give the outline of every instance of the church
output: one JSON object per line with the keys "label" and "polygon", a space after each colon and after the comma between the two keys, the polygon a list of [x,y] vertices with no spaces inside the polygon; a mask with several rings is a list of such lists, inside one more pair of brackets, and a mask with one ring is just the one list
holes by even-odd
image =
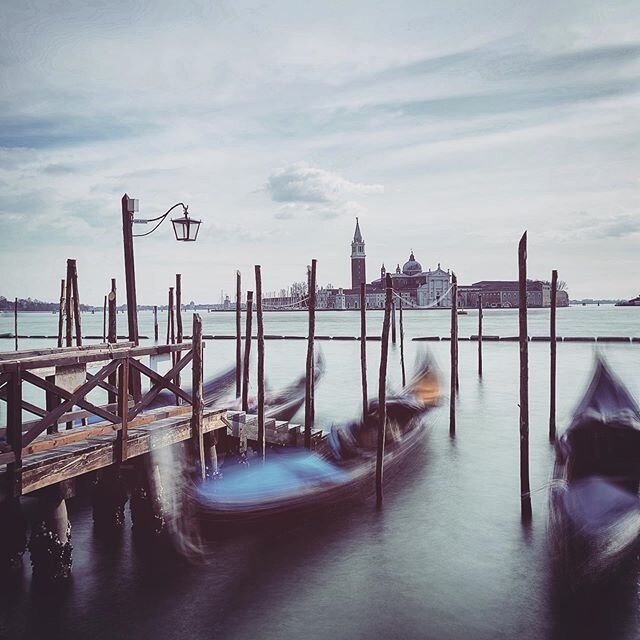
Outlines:
{"label": "church", "polygon": [[[390,272],[395,293],[402,298],[405,307],[451,307],[451,276],[449,270],[444,271],[439,264],[436,269],[423,270],[422,266],[416,259],[412,250],[408,259],[401,268],[399,262],[394,272]],[[323,309],[360,309],[360,286],[366,279],[366,261],[365,244],[357,217],[353,240],[351,244],[351,287],[334,289],[320,288],[317,293],[317,307]],[[384,263],[380,271],[380,277],[366,284],[367,308],[384,308],[385,300],[385,278],[387,273]]]}

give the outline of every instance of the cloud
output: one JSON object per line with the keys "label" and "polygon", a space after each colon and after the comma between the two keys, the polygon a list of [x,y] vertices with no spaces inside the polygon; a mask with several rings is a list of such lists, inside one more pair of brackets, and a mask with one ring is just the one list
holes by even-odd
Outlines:
{"label": "cloud", "polygon": [[316,203],[340,202],[350,197],[361,195],[384,193],[384,185],[354,183],[334,173],[324,170],[310,167],[302,163],[298,163],[274,171],[268,180],[267,189],[275,202]]}

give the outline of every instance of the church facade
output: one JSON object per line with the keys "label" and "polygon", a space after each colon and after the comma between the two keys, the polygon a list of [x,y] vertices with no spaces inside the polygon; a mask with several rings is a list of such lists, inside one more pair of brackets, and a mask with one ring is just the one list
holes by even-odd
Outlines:
{"label": "church facade", "polygon": [[[408,307],[451,307],[451,274],[438,264],[437,268],[424,270],[411,250],[409,258],[400,269],[399,262],[394,272],[390,273],[395,294],[402,298],[403,304]],[[351,244],[351,287],[334,289],[320,288],[317,293],[317,309],[360,309],[360,288],[362,283],[366,283],[366,261],[365,244],[357,217],[353,240]],[[367,308],[384,308],[385,300],[385,281],[387,272],[383,263],[380,272],[380,277],[367,284],[366,289]]]}

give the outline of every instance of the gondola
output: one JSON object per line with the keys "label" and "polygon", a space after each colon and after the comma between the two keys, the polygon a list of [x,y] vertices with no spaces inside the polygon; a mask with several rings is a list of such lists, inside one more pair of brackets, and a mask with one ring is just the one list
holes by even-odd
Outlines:
{"label": "gondola", "polygon": [[[379,420],[378,401],[370,401],[365,419],[338,426],[332,426],[320,449],[312,452],[301,450],[270,450],[264,463],[256,462],[249,465],[224,465],[221,478],[205,482],[193,488],[193,498],[202,517],[217,524],[245,524],[252,521],[262,522],[288,514],[316,510],[365,495],[373,490],[376,461],[376,445]],[[437,404],[440,395],[437,374],[430,360],[425,360],[411,383],[401,392],[387,398],[387,426],[384,464],[386,473],[395,471],[423,438],[427,425],[425,418],[429,410]]]}
{"label": "gondola", "polygon": [[640,409],[624,385],[613,373],[602,359],[598,358],[593,378],[565,433],[557,442],[554,475],[550,489],[550,530],[557,576],[572,591],[596,584],[613,575],[637,549],[640,538],[640,500],[638,493],[640,478]]}

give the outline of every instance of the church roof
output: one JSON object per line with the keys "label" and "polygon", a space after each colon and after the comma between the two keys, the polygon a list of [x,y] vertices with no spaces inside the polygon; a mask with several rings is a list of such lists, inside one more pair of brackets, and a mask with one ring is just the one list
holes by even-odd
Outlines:
{"label": "church roof", "polygon": [[420,263],[416,261],[412,250],[409,259],[403,266],[402,271],[405,275],[414,275],[422,273],[422,267]]}
{"label": "church roof", "polygon": [[360,230],[358,218],[356,216],[356,225],[355,229],[353,242],[362,243],[363,241],[362,235]]}

